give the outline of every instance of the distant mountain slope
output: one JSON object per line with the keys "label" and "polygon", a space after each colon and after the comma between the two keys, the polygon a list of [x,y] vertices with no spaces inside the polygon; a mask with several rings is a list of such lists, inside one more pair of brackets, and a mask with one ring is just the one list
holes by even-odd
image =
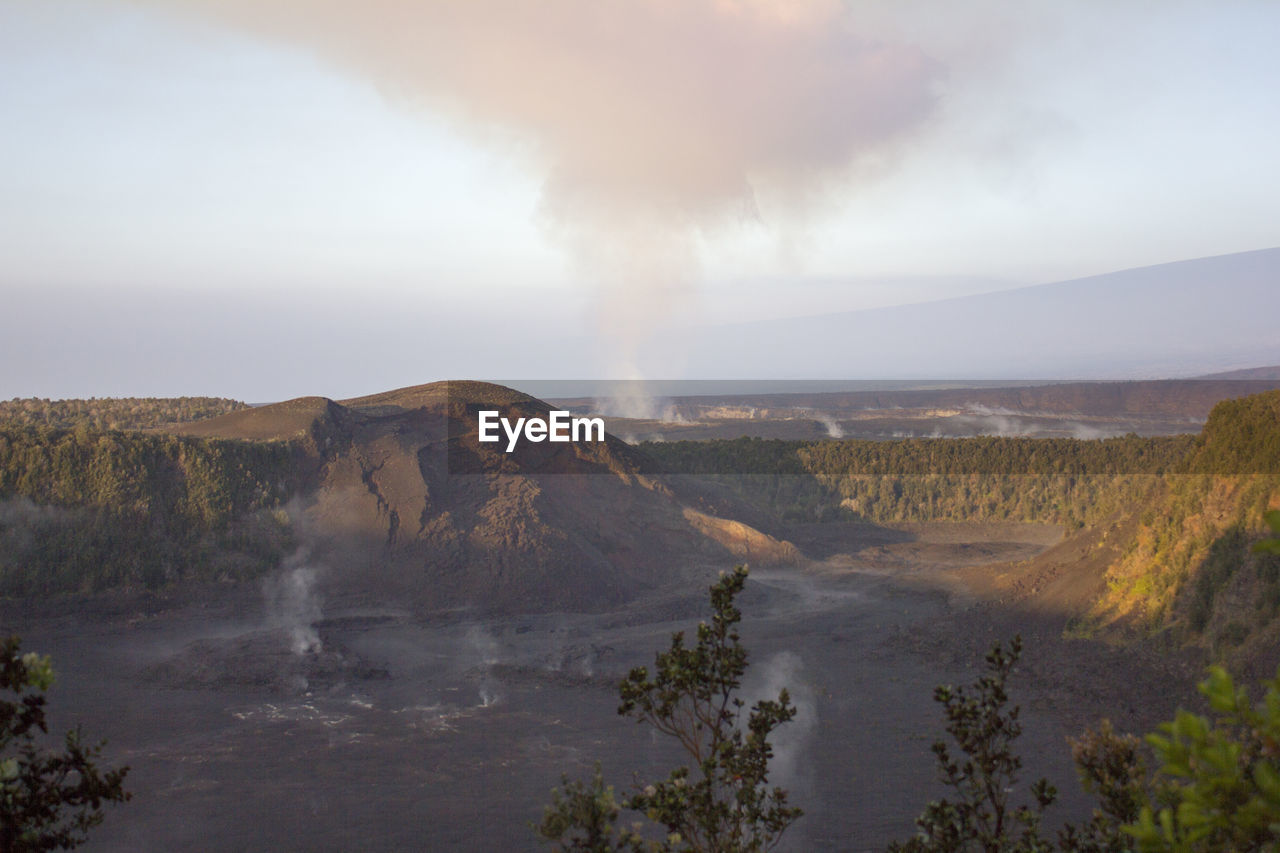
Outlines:
{"label": "distant mountain slope", "polygon": [[1280,365],[1225,371],[1196,378],[1206,380],[1280,380]]}
{"label": "distant mountain slope", "polygon": [[1156,265],[1069,281],[922,304],[701,329],[696,339],[665,338],[658,347],[686,351],[687,374],[728,378],[837,377],[905,378],[944,375],[978,378],[1133,378],[1190,376],[1247,364],[1280,363],[1280,341],[1275,318],[1280,315],[1280,248]]}

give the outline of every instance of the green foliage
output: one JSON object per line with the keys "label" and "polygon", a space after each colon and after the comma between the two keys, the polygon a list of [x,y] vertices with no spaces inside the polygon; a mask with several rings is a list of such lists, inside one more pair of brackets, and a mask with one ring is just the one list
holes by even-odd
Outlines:
{"label": "green foliage", "polygon": [[1156,800],[1161,806],[1144,805],[1137,821],[1125,827],[1143,853],[1170,852],[1275,850],[1280,843],[1280,687],[1280,675],[1266,683],[1265,697],[1257,706],[1221,667],[1212,667],[1208,678],[1199,686],[1214,713],[1213,719],[1181,710],[1148,739],[1160,764]]}
{"label": "green foliage", "polygon": [[788,521],[823,521],[858,518],[876,522],[939,520],[1015,520],[1056,522],[1078,527],[1147,497],[1165,474],[1180,467],[1195,446],[1196,436],[1146,438],[1130,436],[1103,440],[1047,439],[992,437],[948,439],[786,441],[749,439],[647,443],[642,446],[665,472],[706,477]]}
{"label": "green foliage", "polygon": [[1224,401],[1215,405],[1196,443],[1195,451],[1189,458],[1185,469],[1191,472],[1215,474],[1280,474],[1280,389]]}
{"label": "green foliage", "polygon": [[47,733],[44,692],[52,684],[53,672],[49,659],[32,653],[20,654],[19,638],[11,637],[0,642],[0,688],[6,695],[0,702],[0,850],[10,853],[74,848],[84,842],[87,831],[101,822],[103,804],[125,802],[132,796],[123,790],[123,782],[129,768],[101,769],[96,764],[103,746],[85,744],[78,730],[67,733],[61,753],[38,748],[37,735]]}
{"label": "green foliage", "polygon": [[1273,510],[1265,513],[1265,520],[1272,531],[1275,535],[1270,538],[1264,539],[1255,544],[1254,551],[1261,554],[1280,555],[1280,510]]}
{"label": "green foliage", "polygon": [[893,843],[889,849],[906,853],[956,853],[967,851],[1034,853],[1052,850],[1052,845],[1040,836],[1041,813],[1056,800],[1057,790],[1043,778],[1031,785],[1032,805],[1014,806],[1010,799],[1022,763],[1012,746],[1021,733],[1019,706],[1009,707],[1005,684],[1021,652],[1021,640],[1015,636],[1006,652],[998,642],[986,656],[987,671],[971,688],[939,686],[933,698],[945,707],[947,730],[963,757],[956,757],[944,740],[933,745],[942,781],[955,792],[955,799],[930,802],[917,822],[919,834],[905,843]]}
{"label": "green foliage", "polygon": [[540,838],[557,844],[558,849],[588,853],[609,853],[613,851],[644,851],[652,846],[635,829],[628,829],[617,826],[622,807],[615,796],[613,787],[604,785],[599,762],[591,779],[585,783],[562,776],[562,788],[552,790],[552,803],[546,807],[543,820],[535,829]]}
{"label": "green foliage", "polygon": [[1059,833],[1058,845],[1061,850],[1077,853],[1126,853],[1131,849],[1132,839],[1123,832],[1123,827],[1138,820],[1142,807],[1148,803],[1148,777],[1141,739],[1134,736],[1116,733],[1109,722],[1104,720],[1098,729],[1089,731],[1070,741],[1073,757],[1083,789],[1098,798],[1099,803],[1088,822],[1080,826],[1066,825]]}
{"label": "green foliage", "polygon": [[[1203,494],[1204,476],[1244,477],[1280,472],[1280,390],[1222,402],[1215,407],[1201,435],[1150,437],[1128,436],[1100,440],[994,437],[947,439],[781,441],[748,439],[644,443],[642,449],[669,473],[705,476],[788,521],[815,521],[859,518],[875,522],[943,520],[1016,520],[1054,522],[1077,528],[1139,504],[1176,480]],[[1147,517],[1163,528],[1160,518],[1178,522],[1167,511]],[[1157,556],[1165,567],[1175,558],[1170,552]],[[1173,500],[1188,505],[1183,488]]]}
{"label": "green foliage", "polygon": [[658,463],[661,470],[667,473],[692,474],[732,474],[801,475],[810,473],[799,454],[813,442],[742,437],[735,439],[715,439],[704,441],[643,442],[639,446]]}
{"label": "green foliage", "polygon": [[123,585],[155,588],[182,577],[246,577],[274,564],[290,545],[287,514],[275,512],[300,485],[296,450],[287,444],[225,441],[154,434],[35,428],[0,428],[0,595],[30,595],[97,590]]}
{"label": "green foliage", "polygon": [[1197,631],[1202,631],[1210,619],[1217,594],[1242,566],[1247,552],[1246,546],[1247,536],[1242,525],[1234,525],[1214,540],[1196,574],[1193,586],[1189,612],[1190,626]]}
{"label": "green foliage", "polygon": [[1142,437],[1133,435],[1099,440],[993,437],[917,439],[886,441],[848,439],[811,441],[744,438],[729,440],[646,442],[640,446],[668,473],[699,474],[734,474],[917,477],[975,475],[1024,476],[1112,476],[1132,474],[1159,474],[1178,469],[1197,444],[1197,436]]}
{"label": "green foliage", "polygon": [[[1127,570],[1129,584],[1147,583],[1158,593],[1149,599],[1165,608],[1163,619],[1152,619],[1151,628],[1183,619],[1190,632],[1203,633],[1206,640],[1217,634],[1213,652],[1220,655],[1247,641],[1252,632],[1252,621],[1240,621],[1228,605],[1242,594],[1253,595],[1253,607],[1263,625],[1280,611],[1280,557],[1254,544],[1260,537],[1257,515],[1280,494],[1280,481],[1268,475],[1253,474],[1224,477],[1179,474],[1169,479],[1168,495],[1161,503],[1161,514],[1142,530],[1143,543]],[[1256,571],[1257,583],[1240,572],[1250,566]],[[1221,595],[1230,587],[1234,596]]]}
{"label": "green foliage", "polygon": [[969,690],[940,687],[935,695],[947,710],[948,731],[966,758],[955,760],[945,743],[934,744],[943,781],[958,794],[956,801],[931,802],[917,823],[921,832],[907,843],[890,845],[892,851],[1068,851],[1078,853],[1204,853],[1280,850],[1280,673],[1266,683],[1263,699],[1256,703],[1221,667],[1213,667],[1199,689],[1209,702],[1211,717],[1182,710],[1145,740],[1154,753],[1156,774],[1149,774],[1141,740],[1116,733],[1108,722],[1072,741],[1072,752],[1084,789],[1098,798],[1098,805],[1088,823],[1064,826],[1053,845],[1039,834],[1041,811],[1054,800],[1055,790],[1043,779],[1031,787],[1033,805],[1012,808],[1008,801],[1022,763],[1011,748],[1020,731],[1017,706],[1008,711],[1004,685],[1020,649],[1016,638],[1007,653],[997,644],[987,658],[988,672]]}
{"label": "green foliage", "polygon": [[0,401],[0,425],[18,427],[86,428],[93,430],[117,430],[154,429],[202,420],[248,407],[245,403],[229,399],[204,397],[183,397],[179,398],[102,398],[58,400],[31,398]]}
{"label": "green foliage", "polygon": [[293,453],[289,445],[177,437],[171,435],[32,428],[0,428],[0,497],[23,496],[40,505],[111,508],[121,511],[167,513],[182,516],[185,522],[214,526],[225,524],[233,514],[275,504],[281,495],[279,480],[288,476]]}
{"label": "green foliage", "polygon": [[667,830],[663,840],[644,841],[638,830],[617,831],[618,804],[597,776],[591,784],[571,783],[555,795],[538,833],[562,849],[694,851],[741,853],[771,850],[803,811],[789,804],[786,790],[768,785],[771,732],[797,714],[784,688],[775,699],[760,700],[748,709],[738,693],[749,659],[736,628],[742,614],[732,603],[745,585],[747,570],[740,566],[711,586],[712,619],[699,625],[695,645],[686,645],[683,631],[673,635],[669,650],[657,654],[652,677],[647,667],[634,668],[620,686],[620,715],[628,715],[677,740],[693,765],[676,767],[667,778],[647,785],[626,799],[623,807],[639,812]]}
{"label": "green foliage", "polygon": [[1134,474],[1161,474],[1178,465],[1194,444],[1194,436],[1145,437],[1129,436],[1097,440],[1054,438],[979,437],[956,439],[907,439],[899,441],[830,441],[808,442],[798,453],[807,471],[818,474],[851,474],[889,476],[982,475],[1052,477],[1114,476]]}
{"label": "green foliage", "polygon": [[677,739],[697,767],[692,774],[687,766],[675,769],[668,778],[646,788],[630,800],[630,807],[645,813],[685,840],[690,850],[758,851],[771,849],[803,811],[787,804],[787,792],[768,786],[768,764],[773,752],[767,738],[778,726],[794,718],[796,710],[784,688],[775,700],[761,700],[749,709],[745,728],[741,725],[746,703],[737,695],[747,664],[747,654],[735,627],[742,617],[732,600],[744,587],[748,571],[740,566],[711,587],[712,620],[698,625],[696,646],[686,648],[682,631],[673,636],[670,650],[657,656],[652,679],[644,666],[633,670],[621,686],[619,714],[630,715]]}
{"label": "green foliage", "polygon": [[866,521],[885,524],[926,521],[1033,521],[1080,529],[1136,515],[1140,528],[1108,570],[1108,591],[1086,621],[1091,631],[1117,624],[1158,632],[1172,626],[1222,653],[1241,644],[1248,649],[1255,623],[1242,621],[1222,635],[1218,624],[1231,622],[1219,593],[1236,579],[1242,566],[1255,565],[1263,583],[1232,587],[1253,597],[1259,627],[1280,613],[1280,534],[1258,546],[1262,554],[1250,563],[1251,542],[1257,538],[1256,515],[1276,503],[1280,482],[1280,390],[1218,403],[1200,435],[1145,438],[1133,435],[1103,440],[1006,438],[786,441],[751,439],[650,443],[643,446],[661,470],[700,477],[787,522]]}

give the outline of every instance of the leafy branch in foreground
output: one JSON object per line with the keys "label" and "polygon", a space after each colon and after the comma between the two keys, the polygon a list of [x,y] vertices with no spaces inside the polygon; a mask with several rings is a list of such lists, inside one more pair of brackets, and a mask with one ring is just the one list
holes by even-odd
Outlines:
{"label": "leafy branch in foreground", "polygon": [[[749,708],[738,695],[748,658],[736,628],[742,614],[732,603],[744,587],[748,570],[740,566],[711,586],[712,619],[699,625],[695,644],[687,647],[683,631],[673,634],[670,649],[656,655],[652,677],[647,667],[634,668],[620,686],[619,714],[633,717],[676,739],[694,764],[675,768],[666,779],[649,784],[619,803],[597,773],[590,784],[567,782],[555,793],[537,833],[563,850],[633,850],[680,851],[768,851],[777,845],[786,829],[804,813],[789,803],[786,790],[768,785],[769,762],[773,754],[768,737],[777,727],[794,718],[797,712],[784,688],[775,699],[760,700]],[[662,840],[645,840],[642,824],[621,830],[616,824],[622,808],[635,810],[667,830]]]}
{"label": "leafy branch in foreground", "polygon": [[1058,850],[1073,853],[1130,853],[1134,843],[1124,828],[1138,819],[1141,808],[1149,802],[1149,781],[1139,738],[1116,733],[1108,722],[1069,741],[1084,790],[1096,796],[1099,802],[1089,822],[1061,827],[1055,843],[1040,835],[1043,810],[1056,801],[1057,790],[1043,777],[1030,786],[1032,803],[1015,806],[1010,801],[1022,763],[1013,746],[1022,731],[1019,706],[1010,706],[1005,684],[1021,653],[1020,637],[1013,638],[1007,650],[998,642],[986,656],[987,672],[969,687],[938,686],[934,698],[946,708],[947,730],[963,758],[956,757],[946,742],[938,741],[933,745],[942,781],[956,793],[956,799],[931,802],[917,821],[919,833],[907,842],[890,844],[889,850],[907,853],[1036,853]]}
{"label": "leafy branch in foreground", "polygon": [[618,821],[622,808],[612,787],[604,784],[599,763],[597,763],[592,778],[587,783],[562,776],[562,788],[552,789],[552,803],[546,807],[543,820],[535,829],[541,839],[556,842],[560,850],[608,853],[612,851],[633,851],[639,853],[652,847],[639,832],[638,826],[630,829],[618,827]]}
{"label": "leafy branch in foreground", "polygon": [[1020,649],[1016,638],[1007,653],[997,644],[987,657],[989,671],[971,689],[939,687],[934,697],[946,707],[949,731],[965,758],[955,759],[946,743],[934,744],[943,781],[957,793],[957,799],[931,802],[917,822],[921,832],[907,843],[890,845],[890,851],[1019,853],[1059,850],[1074,853],[1248,853],[1280,850],[1280,674],[1268,682],[1263,700],[1255,704],[1221,667],[1213,667],[1198,689],[1209,700],[1213,718],[1182,711],[1145,739],[1155,755],[1155,777],[1149,775],[1140,739],[1115,733],[1108,723],[1071,741],[1073,754],[1084,789],[1100,801],[1088,823],[1062,827],[1054,844],[1040,836],[1041,812],[1054,801],[1055,791],[1043,778],[1031,787],[1034,805],[1012,808],[1008,800],[1021,764],[1011,747],[1021,730],[1016,706],[1006,711],[1005,681]]}
{"label": "leafy branch in foreground", "polygon": [[85,841],[85,833],[103,820],[102,807],[107,802],[124,802],[132,796],[122,789],[128,768],[99,770],[96,764],[102,745],[85,745],[78,729],[65,735],[64,752],[42,751],[36,744],[37,733],[47,733],[44,692],[54,681],[50,658],[32,653],[20,654],[20,641],[14,636],[0,642],[0,689],[16,695],[0,701],[0,849],[6,853],[74,848]]}
{"label": "leafy branch in foreground", "polygon": [[1132,848],[1132,838],[1123,831],[1125,826],[1138,820],[1141,808],[1149,802],[1149,780],[1142,740],[1134,735],[1116,733],[1109,721],[1103,720],[1099,728],[1069,739],[1073,756],[1084,791],[1099,798],[1090,821],[1080,825],[1067,825],[1059,833],[1059,849],[1073,853],[1128,853]]}
{"label": "leafy branch in foreground", "polygon": [[986,656],[987,672],[971,687],[938,686],[933,697],[945,708],[947,731],[964,757],[957,757],[945,741],[936,741],[933,746],[942,781],[955,792],[955,800],[945,799],[929,803],[917,822],[919,834],[905,843],[894,843],[888,849],[908,853],[979,850],[988,853],[1000,851],[1049,851],[1053,847],[1040,836],[1041,812],[1056,800],[1057,790],[1043,778],[1030,786],[1034,805],[1013,806],[1009,799],[1022,763],[1012,746],[1022,731],[1019,706],[1009,708],[1005,683],[1021,653],[1021,639],[1015,636],[1006,651],[998,642]]}
{"label": "leafy branch in foreground", "polygon": [[1262,703],[1256,706],[1243,688],[1237,688],[1228,673],[1220,667],[1211,667],[1209,677],[1198,686],[1215,713],[1215,719],[1179,710],[1173,721],[1160,725],[1160,733],[1146,737],[1160,762],[1155,801],[1163,807],[1144,804],[1137,822],[1125,827],[1140,851],[1187,853],[1199,851],[1273,851],[1280,848],[1280,674],[1268,681]]}

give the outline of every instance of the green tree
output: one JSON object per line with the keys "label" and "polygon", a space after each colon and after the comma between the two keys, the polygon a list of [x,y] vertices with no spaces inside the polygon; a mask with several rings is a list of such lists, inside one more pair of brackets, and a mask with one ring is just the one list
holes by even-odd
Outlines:
{"label": "green tree", "polygon": [[599,763],[597,763],[592,777],[587,783],[562,776],[562,788],[553,789],[551,804],[546,807],[543,820],[535,829],[542,839],[556,843],[558,849],[586,853],[638,853],[655,848],[657,843],[646,841],[641,832],[642,822],[629,828],[619,826],[618,822],[623,808],[612,787],[604,783]]}
{"label": "green tree", "polygon": [[66,733],[62,752],[41,749],[37,741],[38,734],[47,734],[44,691],[53,683],[53,672],[49,658],[32,653],[21,654],[19,638],[10,637],[0,642],[0,689],[6,692],[0,703],[0,851],[11,853],[75,848],[85,840],[86,831],[103,821],[102,807],[106,803],[127,801],[131,795],[122,789],[128,768],[101,769],[96,765],[102,745],[85,745],[79,730]]}
{"label": "green tree", "polygon": [[732,603],[744,587],[748,571],[741,565],[711,587],[712,620],[699,623],[695,645],[687,646],[683,632],[674,633],[669,650],[657,654],[652,675],[647,667],[634,668],[620,686],[619,712],[676,739],[693,764],[676,767],[667,778],[645,786],[620,803],[666,829],[665,839],[644,841],[640,826],[618,828],[619,804],[597,774],[590,784],[568,782],[554,794],[538,833],[565,850],[650,850],[725,853],[771,850],[803,811],[789,804],[786,790],[768,785],[769,763],[773,753],[768,738],[777,727],[794,718],[797,711],[784,688],[775,699],[760,700],[749,708],[738,694],[749,658],[736,629],[742,614]]}
{"label": "green tree", "polygon": [[1089,821],[1081,825],[1067,825],[1059,833],[1059,848],[1074,853],[1126,853],[1133,848],[1133,838],[1123,831],[1123,826],[1138,821],[1142,807],[1149,803],[1149,780],[1142,740],[1134,735],[1116,733],[1109,722],[1104,720],[1098,729],[1089,731],[1070,741],[1073,756],[1084,791],[1098,797],[1099,803]]}
{"label": "green tree", "polygon": [[1263,702],[1255,705],[1244,688],[1237,688],[1227,671],[1215,666],[1199,688],[1209,701],[1214,718],[1182,711],[1148,738],[1159,762],[1156,787],[1150,800],[1142,808],[1137,821],[1125,827],[1143,853],[1198,853],[1204,851],[1273,851],[1280,848],[1280,675],[1267,682]]}
{"label": "green tree", "polygon": [[1056,789],[1043,778],[1031,785],[1033,804],[1014,807],[1010,800],[1022,763],[1012,746],[1021,733],[1020,707],[1010,706],[1005,684],[1021,653],[1021,639],[1015,636],[1006,651],[998,642],[986,656],[987,672],[971,687],[938,686],[933,697],[945,708],[947,730],[963,757],[957,757],[945,741],[938,740],[933,746],[942,781],[955,792],[955,798],[930,802],[917,821],[918,835],[904,843],[891,844],[889,850],[907,853],[961,853],[965,851],[1036,853],[1054,849],[1040,834],[1041,812],[1056,800]]}

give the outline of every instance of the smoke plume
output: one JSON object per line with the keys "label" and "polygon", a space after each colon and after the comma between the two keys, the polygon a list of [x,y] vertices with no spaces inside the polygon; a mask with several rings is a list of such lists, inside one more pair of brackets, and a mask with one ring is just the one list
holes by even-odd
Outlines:
{"label": "smoke plume", "polygon": [[493,705],[503,699],[497,683],[492,677],[492,668],[500,661],[501,651],[498,640],[482,626],[478,624],[473,624],[468,627],[465,637],[465,644],[470,654],[477,662],[480,678],[480,684],[478,690],[479,705],[484,708]]}
{"label": "smoke plume", "polygon": [[822,413],[820,413],[815,417],[818,421],[825,429],[829,438],[836,439],[844,438],[844,430],[833,416]]}
{"label": "smoke plume", "polygon": [[795,718],[776,730],[770,739],[774,752],[770,767],[770,781],[796,793],[804,792],[808,781],[804,770],[807,748],[817,725],[817,703],[812,687],[803,677],[803,660],[793,652],[781,652],[757,664],[753,664],[742,687],[742,697],[748,706],[762,700],[776,700],[780,691],[785,688],[797,710]]}
{"label": "smoke plume", "polygon": [[292,651],[296,655],[321,652],[322,648],[321,640],[314,624],[322,618],[321,602],[315,590],[317,569],[308,564],[309,552],[305,547],[300,547],[283,562],[280,573],[267,579],[263,586],[269,620],[288,631]]}
{"label": "smoke plume", "polygon": [[621,347],[617,369],[630,369],[635,347],[677,308],[699,268],[699,236],[727,224],[763,222],[771,227],[818,202],[839,183],[881,166],[868,161],[931,115],[940,66],[915,46],[875,41],[860,34],[856,12],[837,0],[631,0],[603,3],[593,0],[446,0],[342,2],[338,0],[163,0],[134,0],[166,9],[187,8],[236,29],[305,48],[327,62],[375,82],[390,99],[450,117],[483,142],[510,145],[545,175],[541,214],[548,228],[571,252],[586,277],[602,285],[601,332]]}

